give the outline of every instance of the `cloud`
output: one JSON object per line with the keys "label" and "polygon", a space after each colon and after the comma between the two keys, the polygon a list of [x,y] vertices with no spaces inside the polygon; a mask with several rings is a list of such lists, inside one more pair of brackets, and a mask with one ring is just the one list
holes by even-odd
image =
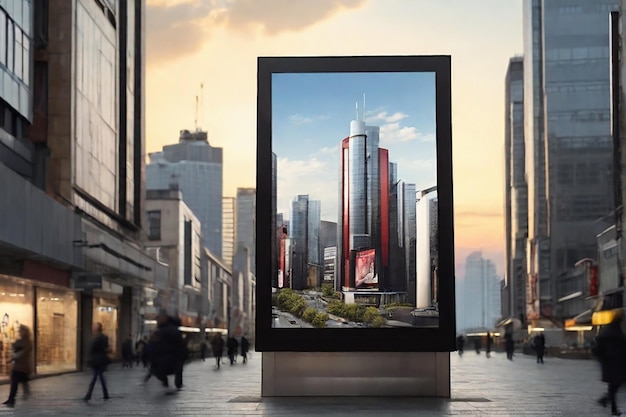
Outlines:
{"label": "cloud", "polygon": [[379,122],[394,123],[399,121],[409,116],[404,113],[400,112],[396,112],[390,115],[389,115],[387,111],[384,111],[380,109],[377,109],[371,112],[367,111],[366,121],[369,123],[375,123]]}
{"label": "cloud", "polygon": [[339,156],[340,146],[338,143],[337,145],[328,147],[324,147],[317,151],[317,154]]}
{"label": "cloud", "polygon": [[414,126],[401,126],[400,123],[394,122],[396,123],[389,123],[385,124],[380,127],[380,140],[381,146],[387,146],[393,143],[398,143],[414,141],[429,142],[435,142],[435,134],[422,134]]}
{"label": "cloud", "polygon": [[293,122],[292,123],[300,125],[301,124],[307,124],[316,121],[324,120],[328,119],[328,116],[324,115],[312,116],[306,116],[299,114],[294,114],[289,116],[289,121]]}
{"label": "cloud", "polygon": [[295,32],[300,31],[319,22],[327,19],[344,10],[357,9],[366,4],[367,0],[316,0],[312,1],[306,0],[229,0],[230,6],[228,12],[223,14],[219,17],[218,22],[222,23],[231,28],[245,31],[254,30],[260,30],[272,36],[283,32]]}
{"label": "cloud", "polygon": [[160,62],[192,54],[200,50],[207,34],[204,23],[207,18],[213,17],[225,10],[220,2],[215,0],[191,0],[177,3],[149,0],[146,11],[146,56],[149,63]]}
{"label": "cloud", "polygon": [[246,32],[257,29],[273,36],[288,31],[294,32],[301,31],[344,10],[357,9],[363,6],[368,0],[320,0],[310,1],[274,0],[148,0],[146,12],[146,35],[147,61],[152,64],[175,59],[198,52],[210,34],[210,30],[222,25],[234,30]]}

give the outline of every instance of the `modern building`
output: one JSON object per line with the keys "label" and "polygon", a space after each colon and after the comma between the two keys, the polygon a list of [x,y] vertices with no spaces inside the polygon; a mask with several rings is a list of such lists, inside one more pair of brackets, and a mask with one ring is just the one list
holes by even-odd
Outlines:
{"label": "modern building", "polygon": [[319,287],[322,274],[323,264],[321,257],[320,233],[321,225],[321,202],[317,200],[311,200],[308,195],[298,195],[292,202],[289,226],[289,246],[288,250],[290,255],[290,280],[291,288],[297,290]]}
{"label": "modern building", "polygon": [[501,315],[500,304],[501,280],[496,274],[495,266],[492,261],[484,258],[480,252],[473,252],[466,258],[465,269],[465,276],[460,285],[461,291],[458,298],[457,319],[457,329],[461,332],[472,329],[491,329],[495,326]]}
{"label": "modern building", "polygon": [[505,79],[505,176],[505,231],[506,235],[505,272],[505,284],[503,288],[502,303],[502,312],[504,317],[522,318],[526,315],[526,250],[528,231],[528,189],[526,181],[524,134],[524,104],[523,57],[517,56],[510,59]]}
{"label": "modern building", "polygon": [[215,329],[228,329],[229,320],[231,309],[232,287],[233,284],[231,267],[217,256],[213,254],[206,248],[202,248],[203,252],[203,271],[207,276],[207,297],[208,305],[201,310],[207,312],[205,324],[207,332],[215,331]]}
{"label": "modern building", "polygon": [[121,335],[141,334],[142,320],[136,312],[149,305],[152,286],[168,269],[146,253],[142,245],[144,217],[144,1],[126,1],[120,9],[86,0],[69,0],[62,2],[10,1],[0,6],[0,107],[0,238],[0,283],[2,323],[0,357],[0,378],[5,378],[18,323],[31,327],[35,333],[34,342],[35,373],[46,373],[80,369],[85,364],[93,322],[102,322],[110,340],[113,357],[119,356]]}
{"label": "modern building", "polygon": [[[379,290],[385,286],[386,269],[389,265],[389,151],[378,147],[378,127],[366,126],[365,121],[353,120],[350,125],[350,135],[341,142],[339,205],[337,236],[337,267],[336,276],[342,290],[350,292],[361,289]],[[363,257],[366,251],[372,259],[367,261],[373,268],[370,279],[366,282],[356,277],[355,268],[356,257]]]}
{"label": "modern building", "polygon": [[217,256],[222,256],[223,234],[222,212],[223,208],[223,155],[222,148],[211,146],[208,141],[207,132],[182,130],[179,137],[179,143],[163,147],[163,151],[150,154],[150,162],[146,168],[146,189],[151,190],[170,189],[175,184],[182,193],[184,201],[198,217],[202,224],[204,246]]}
{"label": "modern building", "polygon": [[250,259],[250,271],[255,274],[256,268],[256,259],[255,255],[256,251],[256,188],[238,188],[236,196],[236,247],[243,246],[247,248]]}
{"label": "modern building", "polygon": [[222,218],[223,226],[222,258],[225,264],[232,266],[232,262],[235,250],[237,217],[236,206],[236,199],[233,197],[223,197],[223,209]]}
{"label": "modern building", "polygon": [[611,214],[614,209],[612,172],[613,168],[610,107],[609,13],[618,7],[618,0],[580,0],[549,2],[538,0],[526,0],[524,4],[524,123],[526,170],[528,185],[528,239],[526,256],[528,284],[527,294],[533,294],[532,299],[526,299],[526,318],[532,320],[540,318],[564,318],[557,308],[557,277],[571,268],[580,259],[593,258],[596,253],[596,233],[594,227],[596,221]]}
{"label": "modern building", "polygon": [[157,288],[158,292],[156,300],[160,308],[177,313],[184,325],[199,328],[208,314],[203,308],[208,297],[206,293],[202,294],[203,287],[202,282],[202,251],[201,222],[184,202],[182,194],[179,190],[147,190],[146,208],[148,224],[146,246],[152,248],[159,248],[159,258],[169,265],[169,278],[167,288]]}
{"label": "modern building", "polygon": [[416,308],[427,308],[436,306],[438,281],[437,283],[437,278],[438,253],[437,249],[438,241],[438,199],[427,193],[420,192],[417,202],[413,204],[417,212],[417,227],[416,246],[412,248],[416,258],[416,273],[417,277],[416,300]]}

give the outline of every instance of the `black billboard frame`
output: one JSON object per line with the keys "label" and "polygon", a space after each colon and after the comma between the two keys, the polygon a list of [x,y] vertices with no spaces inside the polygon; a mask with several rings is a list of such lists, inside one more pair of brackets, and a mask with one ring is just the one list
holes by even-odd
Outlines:
{"label": "black billboard frame", "polygon": [[[255,350],[261,352],[449,352],[456,350],[454,232],[453,207],[451,95],[451,55],[420,56],[410,55],[390,56],[257,57],[257,139],[256,250],[256,321]],[[272,228],[272,74],[287,73],[331,73],[336,72],[435,72],[436,94],[436,138],[438,209],[439,297],[439,327],[433,328],[318,328],[305,329],[272,327],[272,247],[272,236],[276,233]]]}

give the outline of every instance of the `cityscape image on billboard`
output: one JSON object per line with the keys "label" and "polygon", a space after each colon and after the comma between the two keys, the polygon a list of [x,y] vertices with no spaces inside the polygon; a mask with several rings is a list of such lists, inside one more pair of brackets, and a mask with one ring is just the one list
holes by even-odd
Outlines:
{"label": "cityscape image on billboard", "polygon": [[272,250],[272,328],[430,328],[439,326],[438,285],[438,209],[437,186],[436,91],[435,72],[331,72],[325,73],[272,73],[272,182],[274,202],[272,224],[276,233]]}

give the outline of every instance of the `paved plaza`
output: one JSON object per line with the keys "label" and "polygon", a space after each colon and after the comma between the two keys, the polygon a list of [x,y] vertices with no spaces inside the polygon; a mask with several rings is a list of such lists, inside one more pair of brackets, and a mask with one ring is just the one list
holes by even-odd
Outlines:
{"label": "paved plaza", "polygon": [[[470,351],[460,358],[454,352],[451,357],[452,373],[452,399],[376,398],[260,398],[261,364],[261,353],[254,353],[248,364],[224,365],[216,372],[213,359],[189,364],[185,369],[185,389],[174,395],[163,395],[163,391],[154,379],[144,386],[139,383],[145,371],[138,368],[124,369],[118,364],[113,365],[107,374],[111,400],[104,402],[98,385],[94,391],[93,399],[88,405],[82,401],[90,376],[86,373],[76,373],[33,380],[31,399],[23,401],[19,393],[15,409],[0,408],[0,416],[258,416],[467,416],[601,416],[610,415],[609,409],[600,408],[595,401],[603,392],[605,386],[599,382],[598,364],[592,360],[568,360],[547,357],[544,365],[536,364],[533,357],[518,355],[513,362],[507,361],[503,353],[494,353],[490,359]],[[619,392],[621,408],[626,411],[626,392]],[[8,384],[0,387],[0,398],[5,399],[8,395]]]}

